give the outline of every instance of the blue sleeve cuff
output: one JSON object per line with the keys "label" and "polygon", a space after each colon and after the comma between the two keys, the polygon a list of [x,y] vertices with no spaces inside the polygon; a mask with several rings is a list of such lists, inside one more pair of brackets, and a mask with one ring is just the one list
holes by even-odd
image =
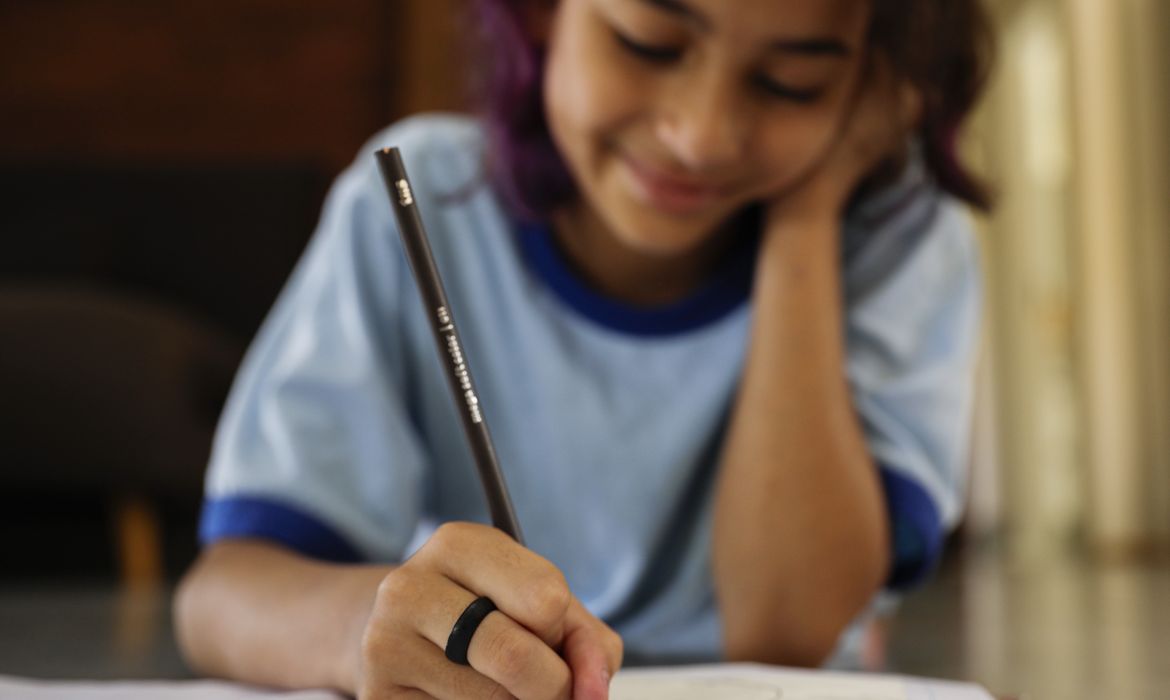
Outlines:
{"label": "blue sleeve cuff", "polygon": [[941,555],[944,537],[942,524],[938,509],[929,495],[917,482],[883,466],[880,471],[891,532],[893,562],[886,586],[891,589],[905,590],[923,582],[936,566]]}
{"label": "blue sleeve cuff", "polygon": [[199,542],[204,546],[221,539],[234,538],[261,538],[275,541],[308,557],[339,563],[358,563],[364,559],[350,543],[333,529],[316,518],[284,503],[263,498],[249,497],[230,497],[219,499],[209,499],[204,502],[199,525]]}

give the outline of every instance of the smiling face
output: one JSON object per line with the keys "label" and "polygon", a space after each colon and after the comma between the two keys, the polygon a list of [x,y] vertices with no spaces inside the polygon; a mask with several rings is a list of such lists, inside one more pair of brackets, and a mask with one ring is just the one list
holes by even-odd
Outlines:
{"label": "smiling face", "polygon": [[642,254],[671,256],[695,250],[732,215],[748,204],[780,195],[814,167],[835,138],[860,74],[869,9],[867,0],[560,0],[552,19],[545,76],[545,108],[553,137],[591,212],[624,247]]}

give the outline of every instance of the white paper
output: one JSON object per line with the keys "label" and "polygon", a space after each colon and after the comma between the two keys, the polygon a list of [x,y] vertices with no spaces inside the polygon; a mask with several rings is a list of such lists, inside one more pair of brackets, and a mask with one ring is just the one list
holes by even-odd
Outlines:
{"label": "white paper", "polygon": [[41,681],[0,676],[0,700],[246,700],[342,700],[344,696],[330,691],[319,690],[284,692],[268,690],[237,684],[216,681],[84,682]]}
{"label": "white paper", "polygon": [[[616,675],[611,686],[611,700],[994,700],[987,692],[975,685],[896,676],[785,669],[751,664],[714,665],[624,670]],[[320,690],[283,692],[215,681],[135,682],[66,682],[38,681],[0,676],[0,700],[341,700],[341,694]]]}
{"label": "white paper", "polygon": [[718,665],[626,670],[616,675],[611,688],[611,700],[708,700],[714,698],[721,700],[994,700],[985,690],[973,684],[936,681],[902,676],[844,673],[787,669],[751,664],[724,664]]}

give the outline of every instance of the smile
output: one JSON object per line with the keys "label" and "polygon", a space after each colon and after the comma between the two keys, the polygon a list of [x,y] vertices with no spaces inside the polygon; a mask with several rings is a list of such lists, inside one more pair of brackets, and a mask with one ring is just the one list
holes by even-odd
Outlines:
{"label": "smile", "polygon": [[627,156],[623,156],[622,161],[629,176],[636,196],[645,203],[656,208],[672,214],[691,214],[707,208],[724,196],[723,188],[672,175]]}

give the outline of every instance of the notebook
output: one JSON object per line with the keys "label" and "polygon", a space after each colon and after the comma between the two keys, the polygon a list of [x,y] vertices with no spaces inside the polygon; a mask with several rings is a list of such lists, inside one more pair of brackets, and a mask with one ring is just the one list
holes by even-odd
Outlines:
{"label": "notebook", "polygon": [[987,691],[974,684],[931,680],[913,677],[790,669],[752,664],[720,664],[697,666],[624,670],[615,676],[611,689],[611,700],[824,700],[994,700]]}
{"label": "notebook", "polygon": [[[615,676],[611,688],[610,700],[995,700],[986,691],[973,684],[929,680],[911,677],[788,669],[750,664],[719,664],[696,666],[635,669],[623,670]],[[174,681],[72,682],[44,681],[0,676],[0,700],[341,700],[341,694],[320,690],[281,692],[216,681]]]}

